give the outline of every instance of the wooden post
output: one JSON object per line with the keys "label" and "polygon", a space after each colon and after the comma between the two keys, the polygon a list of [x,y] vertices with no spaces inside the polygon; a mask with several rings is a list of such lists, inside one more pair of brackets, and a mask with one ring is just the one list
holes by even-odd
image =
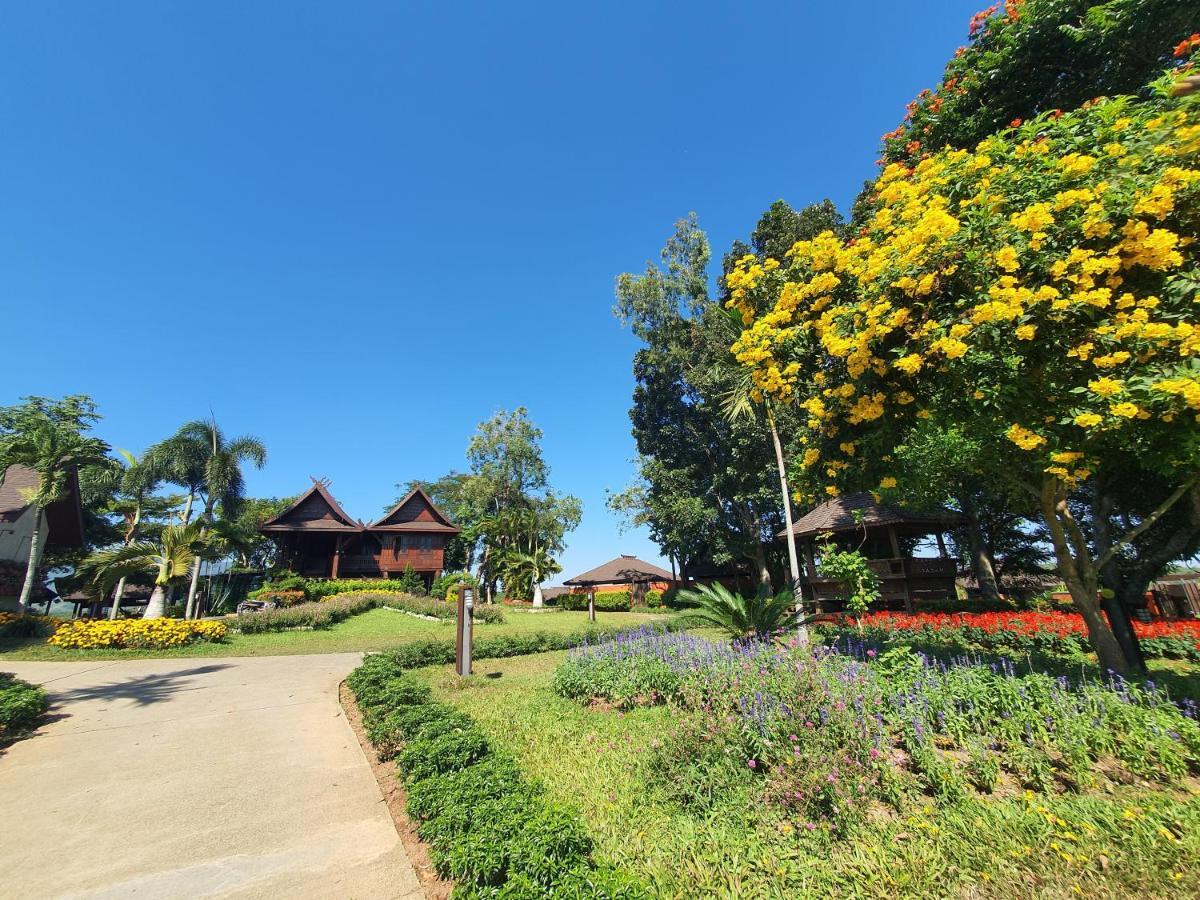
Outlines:
{"label": "wooden post", "polygon": [[596,621],[595,600],[595,587],[589,587],[587,596],[588,598],[588,614],[589,622],[593,623]]}
{"label": "wooden post", "polygon": [[331,579],[338,579],[339,563],[342,550],[342,535],[338,534],[335,539],[335,546],[331,569]]}
{"label": "wooden post", "polygon": [[893,553],[893,558],[900,559],[901,555],[897,534],[894,526],[890,525],[887,528],[887,533],[889,538],[891,549]]}
{"label": "wooden post", "polygon": [[940,558],[944,559],[948,557],[946,545],[943,536],[941,532],[936,532],[935,534]]}

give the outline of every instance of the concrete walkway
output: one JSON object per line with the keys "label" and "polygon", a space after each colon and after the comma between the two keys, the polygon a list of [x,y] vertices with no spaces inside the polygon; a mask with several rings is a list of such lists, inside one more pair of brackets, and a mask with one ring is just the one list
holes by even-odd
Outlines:
{"label": "concrete walkway", "polygon": [[360,661],[358,653],[307,656],[65,663],[6,662],[0,655],[0,669],[45,686],[53,702],[50,721],[33,737],[0,751],[0,893],[7,897],[170,898],[188,897],[421,898],[422,892],[366,759],[337,702],[337,684]]}

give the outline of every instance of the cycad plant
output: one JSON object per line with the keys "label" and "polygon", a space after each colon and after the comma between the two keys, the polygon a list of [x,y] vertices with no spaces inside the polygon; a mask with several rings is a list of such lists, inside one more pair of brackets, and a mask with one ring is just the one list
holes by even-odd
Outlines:
{"label": "cycad plant", "polygon": [[754,596],[745,596],[731,591],[719,582],[712,585],[702,585],[679,592],[678,599],[688,607],[681,618],[688,625],[721,629],[736,639],[748,639],[769,640],[795,623],[795,597],[791,589],[787,588],[773,595],[764,584]]}
{"label": "cycad plant", "polygon": [[118,580],[137,574],[155,572],[154,588],[143,618],[161,618],[165,612],[167,592],[169,588],[186,582],[194,566],[206,551],[210,540],[210,533],[203,521],[198,520],[185,525],[171,525],[164,528],[159,541],[139,541],[126,545],[95,552],[85,559],[80,571],[99,587],[102,595],[106,594]]}

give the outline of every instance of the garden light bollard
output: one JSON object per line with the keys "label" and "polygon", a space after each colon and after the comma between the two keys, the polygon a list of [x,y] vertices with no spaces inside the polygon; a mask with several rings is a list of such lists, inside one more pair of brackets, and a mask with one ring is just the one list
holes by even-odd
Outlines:
{"label": "garden light bollard", "polygon": [[471,674],[473,630],[474,590],[462,584],[459,589],[457,608],[456,661],[456,671],[459,676],[467,676]]}
{"label": "garden light bollard", "polygon": [[595,588],[589,588],[587,596],[588,598],[588,614],[589,622],[596,622],[595,599]]}

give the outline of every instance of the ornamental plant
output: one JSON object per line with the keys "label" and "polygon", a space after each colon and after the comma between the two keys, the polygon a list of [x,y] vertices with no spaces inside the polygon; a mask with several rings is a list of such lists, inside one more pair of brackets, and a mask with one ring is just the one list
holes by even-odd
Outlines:
{"label": "ornamental plant", "polygon": [[113,648],[164,649],[181,646],[197,641],[219,642],[226,636],[226,626],[223,622],[204,620],[185,620],[157,618],[129,620],[73,620],[63,623],[48,640],[48,644],[65,649],[109,649]]}
{"label": "ornamental plant", "polygon": [[[981,141],[973,150],[944,150],[915,165],[889,164],[873,186],[871,214],[860,234],[844,240],[829,232],[796,244],[780,259],[743,256],[727,275],[731,307],[741,312],[744,329],[732,348],[737,360],[752,371],[757,397],[792,402],[808,414],[799,441],[799,466],[808,481],[802,492],[835,495],[847,484],[873,484],[879,494],[897,486],[890,455],[915,424],[927,419],[961,428],[980,442],[980,462],[1034,500],[1050,531],[1059,569],[1104,666],[1124,672],[1130,664],[1102,615],[1097,597],[1100,571],[1178,501],[1199,501],[1196,460],[1200,457],[1200,285],[1196,242],[1200,234],[1200,96],[1168,99],[1166,77],[1147,103],[1123,97],[1095,101],[1069,114],[1049,114]],[[1149,472],[1169,486],[1160,504],[1127,533],[1089,541],[1067,504],[1068,495],[1091,477]]]}

